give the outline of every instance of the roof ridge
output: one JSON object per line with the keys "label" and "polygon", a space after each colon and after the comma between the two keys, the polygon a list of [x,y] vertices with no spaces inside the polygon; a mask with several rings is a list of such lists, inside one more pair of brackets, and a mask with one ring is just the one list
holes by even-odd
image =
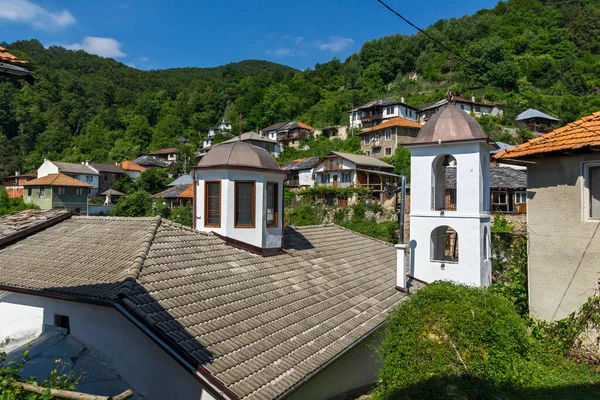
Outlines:
{"label": "roof ridge", "polygon": [[123,297],[128,295],[132,287],[137,280],[141,272],[142,266],[147,256],[155,236],[162,220],[161,216],[156,216],[152,221],[150,228],[144,238],[144,241],[127,273],[126,277],[123,282],[117,294],[118,297]]}
{"label": "roof ridge", "polygon": [[310,225],[300,226],[288,226],[295,230],[297,229],[310,228],[335,227],[339,228],[339,229],[347,231],[362,237],[376,241],[393,247],[395,245],[380,239],[372,237],[356,231],[346,228],[335,223],[327,223],[325,224]]}

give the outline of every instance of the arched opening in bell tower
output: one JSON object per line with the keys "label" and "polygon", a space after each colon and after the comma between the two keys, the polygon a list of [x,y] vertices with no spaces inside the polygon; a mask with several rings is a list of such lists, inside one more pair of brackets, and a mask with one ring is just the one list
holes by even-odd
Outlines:
{"label": "arched opening in bell tower", "polygon": [[[457,173],[452,177],[448,172],[448,168],[455,168],[457,165],[456,159],[452,156],[448,154],[437,156],[432,164],[432,209],[436,211],[455,211],[457,208],[457,195],[458,184]],[[448,180],[453,178],[457,181],[452,186]]]}
{"label": "arched opening in bell tower", "polygon": [[440,226],[431,231],[431,260],[439,262],[458,262],[459,258],[458,235],[454,229],[448,226]]}

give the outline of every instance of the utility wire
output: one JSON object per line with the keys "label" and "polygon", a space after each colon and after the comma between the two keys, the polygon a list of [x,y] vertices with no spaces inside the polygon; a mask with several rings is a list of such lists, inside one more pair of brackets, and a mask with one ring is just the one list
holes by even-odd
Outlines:
{"label": "utility wire", "polygon": [[[459,53],[435,38],[424,30],[413,23],[395,10],[383,1],[381,0],[375,0],[378,2],[390,11],[409,25],[425,35],[428,38],[451,53],[459,59],[463,61],[469,65],[475,67],[475,63],[474,63]],[[527,95],[520,92],[516,91],[517,94],[529,101],[538,107],[543,109],[552,114],[559,115],[559,114],[545,106],[541,104],[536,100]],[[599,134],[599,132],[591,130],[584,126],[580,124],[574,124],[577,126],[597,135]]]}

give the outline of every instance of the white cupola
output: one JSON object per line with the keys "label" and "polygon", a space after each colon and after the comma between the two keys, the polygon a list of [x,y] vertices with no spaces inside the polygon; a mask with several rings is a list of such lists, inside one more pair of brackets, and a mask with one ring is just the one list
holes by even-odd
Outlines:
{"label": "white cupola", "polygon": [[475,286],[488,286],[491,282],[490,239],[490,171],[490,149],[497,147],[485,134],[475,119],[459,109],[450,101],[446,107],[432,116],[422,128],[414,142],[409,145],[411,152],[410,233],[411,273],[415,278],[428,282],[439,280],[448,280]]}
{"label": "white cupola", "polygon": [[263,255],[269,255],[281,252],[283,240],[283,185],[286,175],[271,154],[263,149],[244,142],[237,141],[216,145],[204,156],[193,170],[195,186],[194,210],[195,214],[194,227],[199,231],[213,232],[226,240],[230,244],[250,250]]}

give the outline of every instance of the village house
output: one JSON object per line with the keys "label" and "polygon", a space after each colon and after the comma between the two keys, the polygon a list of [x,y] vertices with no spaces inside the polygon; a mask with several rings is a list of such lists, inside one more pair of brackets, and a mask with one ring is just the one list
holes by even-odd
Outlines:
{"label": "village house", "polygon": [[[185,227],[162,218],[74,217],[17,239],[5,241],[0,256],[0,320],[13,322],[4,328],[0,342],[34,338],[59,327],[90,349],[97,350],[121,378],[142,398],[151,400],[171,398],[192,399],[308,399],[321,400],[364,393],[377,380],[378,360],[373,349],[379,342],[389,311],[407,297],[395,288],[398,251],[392,245],[333,225],[296,228],[283,226],[283,184],[286,174],[266,150],[240,142],[217,145],[194,168],[194,228]],[[408,284],[416,288],[420,284],[410,279]]]}
{"label": "village house", "polygon": [[515,119],[515,123],[518,125],[524,126],[531,131],[534,135],[538,136],[541,134],[549,132],[558,127],[560,120],[556,118],[535,109],[529,109],[519,114]]}
{"label": "village house", "polygon": [[98,193],[99,185],[99,178],[100,174],[89,166],[89,163],[76,163],[58,162],[45,159],[43,164],[38,169],[37,173],[38,179],[52,174],[62,174],[79,180],[91,186],[90,195],[94,196]]}
{"label": "village house", "polygon": [[160,149],[150,153],[148,155],[156,159],[164,162],[170,165],[173,163],[177,162],[178,158],[179,150],[176,148],[163,148],[165,149]]}
{"label": "village house", "polygon": [[265,128],[260,131],[260,134],[270,139],[278,142],[285,146],[298,147],[301,139],[308,139],[314,131],[314,128],[302,122],[291,121],[293,122],[286,122],[274,124]]}
{"label": "village house", "polygon": [[177,186],[183,184],[191,184],[193,181],[191,174],[183,174],[167,185],[169,187]]}
{"label": "village house", "polygon": [[315,183],[315,179],[314,168],[316,164],[320,162],[321,158],[317,156],[309,157],[296,159],[282,166],[282,169],[286,171],[287,175],[287,179],[285,182],[285,186],[292,187],[301,187],[299,188],[313,187]]}
{"label": "village house", "polygon": [[390,97],[372,101],[349,111],[349,126],[352,128],[370,128],[380,124],[392,118],[399,117],[415,121],[417,119],[418,109],[406,104],[403,97],[400,101]]}
{"label": "village house", "polygon": [[141,174],[143,172],[147,170],[147,168],[140,165],[134,162],[134,161],[127,160],[118,164],[119,167],[124,170],[129,177],[134,180],[138,178]]}
{"label": "village house", "polygon": [[331,140],[335,139],[342,140],[346,140],[348,137],[348,127],[343,125],[337,125],[333,126],[328,126],[321,129],[316,129],[313,134],[314,137],[317,138],[320,136],[324,136]]}
{"label": "village house", "polygon": [[219,124],[217,126],[209,128],[208,135],[210,137],[214,137],[217,133],[227,131],[231,131],[233,125],[229,122],[225,121],[224,117]]}
{"label": "village house", "polygon": [[192,182],[188,183],[182,183],[172,186],[167,189],[152,196],[154,198],[162,198],[167,206],[171,209],[178,207],[192,205],[193,197],[193,192],[194,186]]}
{"label": "village house", "polygon": [[23,196],[23,183],[37,178],[37,173],[21,174],[18,171],[14,173],[16,175],[6,176],[2,178],[4,188],[7,193],[9,198],[18,198]]}
{"label": "village house", "polygon": [[224,142],[225,143],[230,143],[238,141],[246,142],[246,143],[263,148],[276,158],[281,154],[282,150],[282,145],[278,141],[270,139],[258,133],[254,132],[244,132],[241,136],[235,137]]}
{"label": "village house", "polygon": [[32,71],[24,67],[28,66],[28,61],[20,60],[15,56],[8,52],[5,48],[0,46],[0,77],[4,77],[16,79],[22,79],[26,81],[31,84],[35,83],[32,75]]}
{"label": "village house", "polygon": [[365,155],[378,158],[383,157],[389,157],[393,155],[399,145],[410,143],[416,138],[422,126],[415,121],[400,117],[395,117],[371,128],[365,128],[358,134],[362,136],[361,145],[361,149]]}
{"label": "village house", "polygon": [[111,189],[119,177],[126,175],[126,172],[120,167],[114,164],[90,163],[86,163],[90,168],[99,174],[98,187],[98,192],[103,192],[109,189]]}
{"label": "village house", "polygon": [[47,210],[57,208],[62,208],[80,214],[87,214],[87,202],[92,186],[79,180],[60,173],[46,175],[41,177],[24,183],[24,189],[23,200],[28,203],[37,205],[40,209]]}
{"label": "village house", "polygon": [[[503,105],[483,103],[475,101],[475,96],[472,96],[470,100],[457,96],[453,96],[452,99],[456,107],[467,113],[471,114],[478,118],[484,115],[499,116],[503,115],[504,109]],[[429,120],[434,114],[443,109],[448,102],[447,98],[438,101],[421,105],[419,108],[419,122],[423,124]]]}
{"label": "village house", "polygon": [[527,167],[527,214],[528,252],[528,278],[530,310],[534,316],[547,320],[559,320],[579,309],[586,300],[597,289],[600,237],[597,233],[600,226],[600,151],[600,112],[598,112],[497,154],[496,159],[505,162],[523,162]]}

